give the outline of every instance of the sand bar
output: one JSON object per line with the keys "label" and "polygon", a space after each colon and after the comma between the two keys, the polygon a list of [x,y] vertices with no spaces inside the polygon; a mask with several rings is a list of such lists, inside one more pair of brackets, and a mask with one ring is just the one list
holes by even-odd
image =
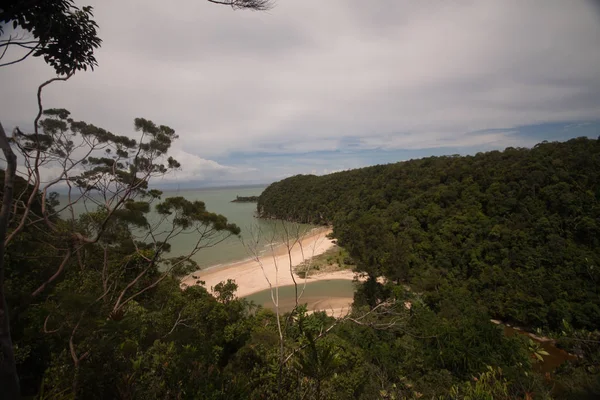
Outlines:
{"label": "sand bar", "polygon": [[[238,286],[237,296],[242,297],[270,288],[269,284],[282,286],[295,284],[289,270],[313,256],[320,255],[334,246],[334,242],[326,237],[332,229],[317,228],[305,236],[300,243],[295,244],[288,253],[287,246],[283,244],[273,248],[258,257],[223,266],[197,271],[182,280],[182,285],[195,285],[197,280],[204,281],[206,288],[210,291],[215,285],[228,279],[235,280]],[[354,280],[355,274],[351,270],[340,271],[315,275],[305,280],[294,274],[295,279],[298,284],[320,280],[333,279],[343,279]]]}

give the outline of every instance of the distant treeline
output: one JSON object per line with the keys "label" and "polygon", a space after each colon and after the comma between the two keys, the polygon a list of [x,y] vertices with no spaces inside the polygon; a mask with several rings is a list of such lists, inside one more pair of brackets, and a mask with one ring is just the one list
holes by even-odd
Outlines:
{"label": "distant treeline", "polygon": [[439,310],[447,290],[459,290],[485,307],[492,317],[531,327],[544,327],[559,331],[564,321],[580,328],[597,329],[600,323],[600,141],[579,137],[564,143],[544,142],[531,149],[511,148],[468,156],[432,157],[335,173],[326,176],[298,175],[270,185],[259,197],[257,208],[262,217],[293,219],[298,221],[334,225],[334,235],[358,263],[357,268],[374,277],[382,275],[397,283],[410,283],[413,289],[423,293],[429,306]]}
{"label": "distant treeline", "polygon": [[259,197],[257,196],[249,196],[245,197],[241,196],[236,196],[236,199],[235,199],[230,202],[257,202]]}

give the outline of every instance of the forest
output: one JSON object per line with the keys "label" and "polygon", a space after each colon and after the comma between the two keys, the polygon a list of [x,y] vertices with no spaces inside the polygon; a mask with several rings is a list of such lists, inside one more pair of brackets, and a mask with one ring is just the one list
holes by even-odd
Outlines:
{"label": "forest", "polygon": [[333,225],[335,236],[358,262],[358,269],[373,277],[384,276],[397,284],[408,283],[418,292],[426,293],[432,305],[439,301],[439,293],[448,287],[463,289],[494,318],[532,328],[559,330],[565,321],[577,328],[593,330],[600,326],[600,252],[600,141],[579,137],[564,143],[540,143],[532,149],[512,148],[469,156],[433,157],[386,165],[381,165],[322,176],[295,176],[271,185],[259,196],[258,209],[261,216]]}
{"label": "forest", "polygon": [[[208,232],[221,237],[240,234],[239,228],[197,203],[148,189],[130,171],[165,171],[159,164],[152,165],[151,150],[136,168],[113,169],[118,156],[88,159],[88,170],[72,180],[82,188],[102,189],[97,178],[112,176],[124,197],[134,187],[139,196],[113,208],[102,205],[76,217],[60,211],[56,195],[45,195],[22,179],[16,179],[14,189],[21,199],[31,199],[28,219],[22,219],[26,208],[16,206],[9,232],[15,232],[5,251],[5,288],[21,394],[28,399],[291,399],[594,399],[600,394],[598,333],[590,310],[597,305],[594,277],[594,235],[589,235],[596,213],[598,142],[586,138],[563,143],[550,143],[527,149],[481,154],[474,157],[442,157],[369,168],[320,177],[296,177],[273,184],[262,194],[258,207],[269,216],[288,217],[289,207],[276,216],[276,200],[294,205],[295,219],[315,218],[311,210],[324,210],[311,222],[334,223],[334,232],[356,262],[356,268],[372,277],[386,276],[385,285],[371,279],[358,286],[351,315],[337,320],[322,313],[310,313],[301,305],[283,316],[235,297],[235,281],[218,284],[215,297],[202,286],[181,287],[179,278],[195,268],[188,258],[169,256],[169,241],[143,242],[134,233],[154,229],[146,218],[151,208],[164,215],[174,232]],[[60,131],[102,137],[123,155],[148,147],[75,121],[62,125],[70,118],[65,110],[47,110],[41,124],[40,139],[55,146],[47,154],[58,154]],[[518,322],[550,336],[577,358],[550,372],[540,368],[547,353],[524,335],[505,336],[501,328],[489,321],[493,317]],[[151,139],[147,145],[168,152],[174,131],[139,118],[136,123]],[[355,210],[340,205],[332,217],[313,200],[339,197],[350,201],[352,194],[327,194],[333,178],[340,188],[362,194],[354,199]],[[535,237],[524,216],[510,216],[522,209],[519,203],[526,203],[529,213],[542,215],[547,239],[557,235],[550,246]],[[539,257],[548,252],[538,264],[519,265],[522,256]],[[574,252],[556,254],[558,240]],[[564,303],[563,314],[556,315],[556,301]],[[525,175],[517,166],[539,172]],[[97,241],[81,240],[102,232]],[[449,253],[441,266],[441,249]],[[510,234],[519,224],[518,240]],[[288,192],[288,180],[299,192]],[[375,193],[373,184],[387,188]],[[394,186],[385,184],[395,174]],[[552,190],[555,184],[569,192]],[[560,256],[561,266],[550,263]],[[514,182],[501,174],[511,172]],[[510,202],[509,193],[521,198]],[[201,251],[204,241],[191,250]]]}
{"label": "forest", "polygon": [[[311,313],[300,303],[290,313],[280,314],[236,297],[236,281],[219,282],[210,293],[203,285],[182,286],[180,279],[199,269],[191,256],[242,232],[224,216],[211,212],[202,201],[171,196],[152,187],[152,182],[183,166],[172,155],[172,146],[179,138],[174,129],[144,118],[132,118],[131,131],[120,135],[79,119],[64,108],[44,108],[43,93],[46,87],[98,66],[95,54],[101,43],[91,7],[78,7],[70,0],[7,1],[0,9],[0,59],[9,47],[20,47],[25,56],[1,63],[3,68],[35,56],[57,74],[38,86],[32,130],[0,126],[0,147],[3,157],[0,221],[0,399],[454,399],[596,399],[600,396],[599,271],[600,143],[584,137],[564,143],[542,143],[532,149],[509,149],[470,156],[433,157],[318,176],[296,176],[270,185],[258,199],[257,207],[262,217],[332,225],[333,234],[368,280],[357,285],[351,314],[335,320],[322,312]],[[491,319],[514,324],[549,337],[573,359],[547,372],[542,365],[549,353],[526,335],[507,335]],[[267,10],[272,5],[266,0],[207,0],[236,9]],[[184,255],[169,252],[180,234],[198,238]],[[13,37],[9,28],[22,30],[27,35]],[[49,179],[44,173],[50,170],[58,173]]]}
{"label": "forest", "polygon": [[[566,327],[597,336],[600,323],[600,255],[598,251],[600,232],[600,140],[578,138],[563,142],[543,142],[531,148],[511,148],[468,156],[432,157],[335,173],[323,176],[299,175],[272,184],[260,195],[257,212],[264,218],[280,218],[319,224],[332,224],[335,236],[356,262],[356,269],[368,275],[369,279],[355,299],[373,305],[404,287],[418,295],[428,309],[440,312],[451,302],[462,302],[478,308],[490,318],[552,335],[561,335]],[[375,278],[386,277],[387,285],[376,284]],[[598,369],[594,367],[596,384],[598,388]]]}

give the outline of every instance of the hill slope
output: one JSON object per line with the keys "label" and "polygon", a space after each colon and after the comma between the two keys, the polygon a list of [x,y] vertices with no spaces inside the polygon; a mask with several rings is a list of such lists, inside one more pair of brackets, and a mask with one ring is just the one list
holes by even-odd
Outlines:
{"label": "hill slope", "polygon": [[358,262],[358,269],[375,276],[383,275],[396,282],[408,282],[417,290],[424,292],[432,308],[440,304],[444,289],[465,289],[477,302],[486,306],[492,316],[528,326],[558,329],[564,319],[577,327],[592,329],[600,327],[600,140],[579,138],[562,143],[541,143],[530,149],[512,148],[469,156],[433,157],[336,173],[324,176],[298,175],[270,185],[258,199],[258,212],[263,217],[292,219],[305,222],[334,224],[334,234]]}

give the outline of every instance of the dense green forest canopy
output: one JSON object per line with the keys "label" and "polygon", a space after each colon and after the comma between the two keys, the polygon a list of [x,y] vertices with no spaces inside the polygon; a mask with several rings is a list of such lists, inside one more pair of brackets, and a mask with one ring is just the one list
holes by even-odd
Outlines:
{"label": "dense green forest canopy", "polygon": [[[55,234],[44,221],[30,223],[8,244],[6,260],[7,298],[10,307],[13,337],[22,393],[28,398],[145,399],[502,399],[594,398],[600,392],[598,364],[598,333],[580,330],[565,322],[560,345],[581,357],[549,375],[538,374],[539,358],[545,353],[522,335],[508,337],[489,321],[491,308],[482,298],[473,302],[474,281],[460,286],[459,272],[450,264],[444,276],[432,266],[421,275],[410,263],[407,276],[421,292],[390,281],[384,286],[371,279],[358,287],[351,315],[339,321],[320,313],[309,314],[302,305],[291,314],[280,316],[235,297],[236,283],[231,281],[216,285],[214,296],[201,286],[180,287],[181,270],[161,271],[153,260],[169,250],[162,245],[148,247],[132,239],[131,229],[139,229],[150,205],[160,211],[187,209],[191,212],[176,217],[177,224],[189,227],[186,215],[202,215],[204,223],[235,234],[239,231],[222,216],[208,213],[201,202],[193,203],[179,197],[162,199],[157,191],[144,208],[139,201],[113,214],[101,240],[82,246],[78,257],[70,258],[62,274],[34,299],[30,293],[55,272],[62,259],[61,251],[73,230],[84,233],[106,212],[100,206],[69,221],[53,215],[51,224],[66,230],[63,236]],[[392,273],[404,253],[380,254],[376,239],[385,239],[385,209],[367,207],[367,218],[379,218],[380,228],[364,223],[365,229],[382,229],[374,236],[358,230],[355,242],[343,239],[356,256],[369,249],[373,261],[381,257],[376,265],[361,257],[360,269],[373,268],[372,275]],[[596,141],[574,142],[567,145],[551,144],[563,149],[576,148],[597,154]],[[55,195],[34,198],[32,213],[39,213],[44,201],[50,210],[57,206]],[[401,219],[395,230],[417,236],[419,227]],[[23,179],[16,180],[16,192],[33,193]],[[125,303],[119,299],[123,292],[138,294]],[[339,224],[336,235],[355,228]],[[17,205],[13,221],[18,221],[22,209]],[[569,308],[579,304],[570,299]]]}
{"label": "dense green forest canopy", "polygon": [[600,140],[579,138],[563,142],[541,143],[532,148],[511,148],[468,156],[432,157],[386,165],[379,165],[322,176],[298,175],[270,185],[260,196],[258,208],[260,216],[334,225],[334,235],[358,262],[358,269],[373,277],[383,276],[396,283],[410,283],[414,290],[424,293],[427,303],[434,308],[438,307],[447,288],[460,289],[485,308],[492,317],[533,328],[561,329],[564,321],[576,327],[592,330],[600,327]]}

